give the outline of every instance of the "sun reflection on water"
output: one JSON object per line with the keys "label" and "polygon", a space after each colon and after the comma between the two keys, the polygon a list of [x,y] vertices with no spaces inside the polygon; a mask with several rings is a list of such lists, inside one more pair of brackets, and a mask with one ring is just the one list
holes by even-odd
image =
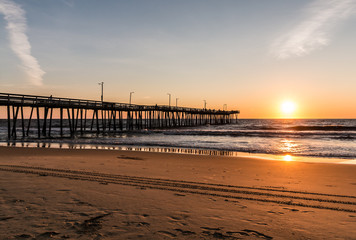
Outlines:
{"label": "sun reflection on water", "polygon": [[299,146],[295,141],[291,140],[290,140],[285,139],[281,141],[281,143],[280,148],[279,146],[281,152],[288,153],[296,152],[299,150],[297,150]]}
{"label": "sun reflection on water", "polygon": [[285,161],[293,161],[293,156],[287,153],[294,153],[298,152],[299,144],[298,144],[294,141],[293,140],[283,139],[279,147],[280,151],[284,153],[283,159]]}

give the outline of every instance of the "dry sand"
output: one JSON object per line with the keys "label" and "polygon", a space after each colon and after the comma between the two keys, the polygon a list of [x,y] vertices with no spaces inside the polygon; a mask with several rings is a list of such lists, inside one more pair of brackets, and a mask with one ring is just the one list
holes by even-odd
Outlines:
{"label": "dry sand", "polygon": [[0,147],[0,239],[356,239],[356,165],[308,163],[275,161],[238,157],[225,157],[101,150],[76,150]]}

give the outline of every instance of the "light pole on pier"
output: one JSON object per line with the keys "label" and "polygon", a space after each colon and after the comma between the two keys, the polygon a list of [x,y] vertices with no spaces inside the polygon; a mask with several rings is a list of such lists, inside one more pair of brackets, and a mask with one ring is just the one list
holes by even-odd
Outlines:
{"label": "light pole on pier", "polygon": [[103,90],[104,82],[101,82],[97,84],[101,85],[101,100],[103,103]]}
{"label": "light pole on pier", "polygon": [[176,107],[178,107],[178,102],[179,98],[176,98]]}
{"label": "light pole on pier", "polygon": [[169,95],[169,108],[171,105],[171,94],[169,93],[166,94]]}
{"label": "light pole on pier", "polygon": [[130,92],[129,104],[131,105],[132,95],[134,92]]}
{"label": "light pole on pier", "polygon": [[204,101],[204,109],[206,109],[206,100],[202,100]]}
{"label": "light pole on pier", "polygon": [[227,104],[224,104],[223,106],[223,110],[227,110]]}

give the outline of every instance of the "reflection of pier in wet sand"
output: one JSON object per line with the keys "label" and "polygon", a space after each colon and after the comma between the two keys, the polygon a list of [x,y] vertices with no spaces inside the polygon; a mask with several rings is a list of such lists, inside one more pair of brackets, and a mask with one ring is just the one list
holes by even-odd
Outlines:
{"label": "reflection of pier in wet sand", "polygon": [[35,142],[13,141],[7,141],[9,142],[0,145],[1,146],[17,147],[30,148],[43,148],[66,149],[76,149],[81,150],[85,149],[87,150],[91,149],[98,150],[111,150],[143,152],[168,153],[190,154],[197,155],[223,156],[227,156],[234,157],[239,156],[242,154],[239,152],[224,150],[203,149],[191,148],[165,147],[153,146],[122,146],[104,145],[69,143],[64,143],[42,142]]}
{"label": "reflection of pier in wet sand", "polygon": [[[5,106],[7,114],[8,139],[17,139],[17,132],[21,132],[23,138],[28,137],[31,132],[36,132],[37,138],[53,136],[54,120],[59,118],[58,132],[58,136],[63,137],[90,132],[103,133],[113,133],[146,129],[165,128],[174,128],[205,125],[229,124],[236,122],[239,111],[235,110],[230,111],[209,109],[190,108],[184,107],[138,105],[130,104],[98,101],[78,99],[25,95],[0,93],[0,106]],[[31,125],[36,127],[31,129]]]}

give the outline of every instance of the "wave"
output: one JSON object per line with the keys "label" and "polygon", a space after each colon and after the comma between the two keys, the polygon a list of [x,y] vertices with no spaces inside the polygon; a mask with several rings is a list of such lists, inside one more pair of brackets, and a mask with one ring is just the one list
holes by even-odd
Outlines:
{"label": "wave", "polygon": [[356,131],[356,126],[293,126],[293,127],[286,128],[288,129],[298,131]]}
{"label": "wave", "polygon": [[276,127],[268,126],[241,126],[240,129],[243,130],[243,129],[248,130],[254,130],[273,131],[281,131],[285,130],[296,131],[356,131],[356,126],[351,126],[331,125],[326,126],[314,125],[299,125],[295,126],[280,126]]}
{"label": "wave", "polygon": [[325,138],[345,140],[351,140],[356,139],[356,132],[340,132],[340,131],[336,133],[332,131],[324,131],[326,132],[320,131],[316,132],[298,131],[285,130],[281,131],[264,131],[252,130],[230,131],[172,131],[168,130],[166,131],[159,131],[161,132],[156,131],[155,133],[162,133],[165,135],[174,135],[197,136],[210,136],[233,137],[250,137],[281,138]]}
{"label": "wave", "polygon": [[[139,130],[132,132],[125,131],[116,133],[112,133],[98,134],[94,131],[76,135],[72,138],[61,138],[58,120],[53,120],[51,137],[41,137],[41,139],[37,139],[37,125],[35,124],[31,127],[29,132],[30,136],[22,139],[21,122],[19,122],[18,128],[18,141],[36,142],[41,147],[43,142],[52,145],[61,144],[67,144],[71,146],[77,146],[84,145],[113,147],[125,146],[132,147],[136,146],[157,149],[157,148],[192,149],[203,149],[211,151],[224,151],[253,153],[276,154],[288,154],[302,156],[333,158],[356,158],[356,119],[342,120],[332,120],[323,119],[319,120],[240,120],[239,124],[223,125],[214,125],[195,127],[187,127],[175,129],[163,129]],[[0,119],[0,142],[7,142],[7,122]],[[65,127],[64,131],[66,136],[69,135],[69,128]]]}
{"label": "wave", "polygon": [[[104,138],[111,137],[118,138],[127,136],[131,137],[135,136],[139,137],[147,135],[158,135],[162,134],[166,136],[204,136],[233,138],[242,137],[265,138],[275,138],[320,139],[333,139],[338,140],[351,141],[356,139],[356,127],[336,126],[295,126],[276,130],[276,128],[264,128],[267,130],[232,129],[234,130],[227,129],[215,130],[217,129],[208,130],[188,129],[190,128],[172,130],[174,129],[139,130],[130,132],[122,131],[124,132],[112,133],[98,134],[94,131],[90,132],[88,131],[82,135],[79,135],[74,138]],[[4,128],[0,128],[0,140],[7,140],[7,130]],[[60,129],[53,127],[51,136],[54,138],[60,138]],[[30,129],[29,134],[29,139],[37,138],[37,130],[33,129]],[[64,134],[69,135],[69,129],[64,129]],[[19,137],[23,136],[19,127]]]}

